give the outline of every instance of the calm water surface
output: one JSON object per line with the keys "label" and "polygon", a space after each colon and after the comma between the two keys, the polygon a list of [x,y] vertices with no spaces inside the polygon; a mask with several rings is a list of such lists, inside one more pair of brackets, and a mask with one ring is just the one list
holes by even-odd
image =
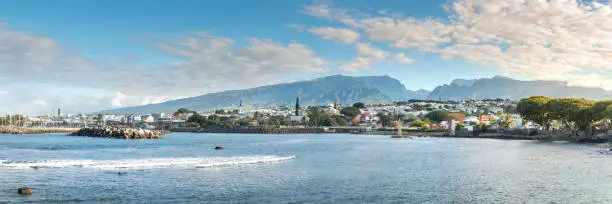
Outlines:
{"label": "calm water surface", "polygon": [[[171,133],[158,140],[120,140],[63,136],[59,134],[33,135],[0,135],[0,203],[21,203],[28,202],[51,203],[55,202],[108,203],[612,203],[612,157],[592,153],[601,147],[576,144],[502,140],[423,138],[411,140],[396,140],[383,136],[334,135],[256,135]],[[18,196],[15,189],[24,186],[33,187],[34,194],[30,196]],[[216,151],[212,149],[219,144],[226,150]],[[128,172],[124,175],[117,175],[118,171]]]}

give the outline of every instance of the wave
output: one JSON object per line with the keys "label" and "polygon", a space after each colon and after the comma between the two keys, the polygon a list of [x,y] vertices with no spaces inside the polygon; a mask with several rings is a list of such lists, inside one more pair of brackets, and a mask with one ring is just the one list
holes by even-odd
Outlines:
{"label": "wave", "polygon": [[205,168],[227,166],[275,162],[293,159],[296,157],[294,156],[238,156],[236,157],[202,157],[180,158],[161,158],[139,159],[109,160],[58,160],[36,161],[7,161],[5,160],[0,162],[0,167],[9,168],[62,168],[73,167],[88,168],[107,169],[130,168],[165,168],[172,167],[195,168]]}

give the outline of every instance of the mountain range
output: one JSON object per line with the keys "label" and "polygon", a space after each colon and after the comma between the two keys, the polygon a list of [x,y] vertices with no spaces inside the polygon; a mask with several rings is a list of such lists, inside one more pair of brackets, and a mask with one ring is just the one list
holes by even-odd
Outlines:
{"label": "mountain range", "polygon": [[476,99],[493,99],[497,98],[517,100],[532,96],[547,96],[557,98],[569,97],[576,98],[583,98],[597,100],[612,99],[612,92],[606,90],[601,88],[597,88],[570,86],[566,82],[560,81],[540,81],[542,80],[528,81],[517,80],[506,77],[496,76],[491,78],[484,78],[471,80],[461,79],[455,79],[449,84],[442,85],[437,87],[428,95],[427,99],[446,100],[464,100],[469,98]]}
{"label": "mountain range", "polygon": [[403,101],[411,99],[456,100],[473,99],[489,99],[500,98],[516,100],[530,96],[539,95],[554,97],[573,97],[593,99],[612,99],[612,92],[599,88],[576,87],[568,86],[566,82],[556,81],[524,81],[503,77],[484,78],[471,80],[463,79],[455,79],[451,83],[436,87],[433,91],[421,90],[412,91],[407,89],[399,80],[386,76],[365,76],[357,77],[338,75],[333,75],[311,80],[265,86],[247,89],[226,91],[164,102],[163,103],[121,108],[112,110],[101,111],[100,113],[111,114],[122,114],[129,113],[142,114],[156,112],[173,112],[180,108],[202,111],[224,108],[236,108],[241,104],[246,107],[293,106],[298,96],[302,105],[321,105],[334,103],[345,104],[351,104],[356,102],[373,103],[386,103],[394,101]]}

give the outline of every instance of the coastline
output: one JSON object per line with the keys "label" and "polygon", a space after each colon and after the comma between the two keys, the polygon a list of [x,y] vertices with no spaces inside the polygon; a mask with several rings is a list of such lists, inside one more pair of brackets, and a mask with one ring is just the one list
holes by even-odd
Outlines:
{"label": "coastline", "polygon": [[[353,129],[334,129],[331,131],[325,128],[289,128],[267,127],[245,127],[241,128],[175,128],[170,130],[170,132],[210,133],[252,134],[343,134],[366,135],[371,135],[392,136],[397,135],[397,132],[392,130],[384,131],[386,130],[361,131]],[[405,131],[401,136],[426,137],[455,138],[489,139],[512,140],[526,140],[549,141],[565,141],[575,143],[589,143],[598,144],[610,142],[609,138],[556,138],[545,135],[533,135],[529,136],[525,135],[506,134],[498,133],[481,133],[477,135],[462,135],[462,134],[451,136],[446,132],[424,131]],[[27,127],[18,127],[0,126],[0,134],[37,134],[60,133],[73,134],[82,128],[49,128]],[[148,138],[146,137],[134,137],[137,138]],[[120,138],[126,138],[124,136]]]}

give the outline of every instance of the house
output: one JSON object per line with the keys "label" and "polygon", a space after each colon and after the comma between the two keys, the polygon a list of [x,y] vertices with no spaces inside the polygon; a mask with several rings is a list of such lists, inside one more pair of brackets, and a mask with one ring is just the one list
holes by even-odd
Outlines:
{"label": "house", "polygon": [[480,123],[479,119],[477,118],[479,117],[473,116],[469,116],[467,117],[462,121],[466,124],[476,123]]}
{"label": "house", "polygon": [[489,123],[489,119],[488,115],[480,115],[479,117],[478,115],[478,119],[481,123],[485,123],[487,124]]}
{"label": "house", "polygon": [[371,121],[372,117],[371,114],[367,113],[365,113],[361,115],[360,121],[363,122],[367,122]]}
{"label": "house", "polygon": [[515,127],[522,127],[523,125],[523,117],[522,119],[521,115],[517,114],[511,114],[510,117],[510,119],[512,123],[514,126]]}
{"label": "house", "polygon": [[285,117],[285,122],[301,122],[304,118],[304,120],[308,121],[308,117],[307,117],[303,115],[298,116],[292,115],[290,115]]}
{"label": "house", "polygon": [[155,122],[155,118],[151,115],[146,115],[141,117],[142,121],[143,122],[147,123],[151,123]]}
{"label": "house", "polygon": [[175,119],[186,120],[188,120],[190,116],[191,117],[194,114],[192,113],[180,113],[178,114],[177,114]]}
{"label": "house", "polygon": [[456,121],[464,121],[466,117],[465,114],[461,113],[450,113],[448,116],[450,120],[454,119]]}
{"label": "house", "polygon": [[354,117],[351,122],[354,123],[359,123],[361,120],[361,115],[358,115]]}
{"label": "house", "polygon": [[443,122],[439,122],[441,123],[438,125],[440,129],[448,129],[450,126],[448,122],[449,121],[441,121]]}

